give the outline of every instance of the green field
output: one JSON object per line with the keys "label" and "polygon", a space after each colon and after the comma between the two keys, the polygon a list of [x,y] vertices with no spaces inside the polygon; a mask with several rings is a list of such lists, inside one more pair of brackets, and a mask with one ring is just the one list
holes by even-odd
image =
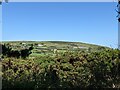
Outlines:
{"label": "green field", "polygon": [[89,52],[93,51],[91,52],[100,51],[103,49],[104,51],[105,47],[107,49],[111,49],[108,47],[102,46],[91,44],[84,43],[78,42],[71,42],[55,41],[40,41],[42,42],[34,41],[10,41],[8,42],[3,42],[1,43],[7,44],[13,48],[13,49],[17,49],[18,50],[24,48],[26,48],[32,45],[34,46],[34,50],[31,52],[33,52],[33,56],[38,55],[52,54],[52,55],[57,52],[58,53],[63,53],[67,51],[74,51],[72,52],[77,51],[86,51],[88,52],[89,50]]}

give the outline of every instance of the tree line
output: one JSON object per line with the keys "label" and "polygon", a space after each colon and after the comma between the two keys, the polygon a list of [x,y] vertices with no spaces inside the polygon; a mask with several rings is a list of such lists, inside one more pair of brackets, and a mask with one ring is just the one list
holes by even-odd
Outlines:
{"label": "tree line", "polygon": [[4,44],[5,45],[1,45],[2,49],[2,57],[7,56],[7,57],[11,57],[20,58],[20,57],[24,59],[29,56],[32,52],[33,48],[33,46],[32,46],[27,49],[18,50],[14,50],[10,47]]}

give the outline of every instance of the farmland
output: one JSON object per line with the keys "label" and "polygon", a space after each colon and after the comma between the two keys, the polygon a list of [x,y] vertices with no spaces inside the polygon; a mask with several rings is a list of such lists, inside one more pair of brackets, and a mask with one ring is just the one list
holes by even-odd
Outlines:
{"label": "farmland", "polygon": [[2,66],[3,85],[3,89],[14,88],[20,88],[24,89],[27,88],[35,90],[43,88],[120,88],[120,72],[119,74],[120,66],[120,59],[119,54],[120,56],[120,52],[118,49],[114,49],[97,45],[75,42],[70,42],[50,41],[39,42],[35,41],[18,41],[16,42],[2,42],[2,44],[4,44],[10,47],[14,50],[18,50],[18,51],[25,48],[29,48],[30,46],[34,47],[31,54],[26,58],[21,58],[9,57],[5,56],[3,57]]}
{"label": "farmland", "polygon": [[59,53],[63,53],[67,51],[73,51],[71,52],[78,51],[99,51],[103,49],[104,51],[104,48],[110,49],[110,48],[102,46],[90,44],[83,43],[77,42],[71,42],[55,41],[40,41],[42,42],[34,41],[17,41],[13,42],[2,42],[8,45],[14,49],[18,50],[21,49],[26,48],[32,45],[34,46],[34,50],[32,51],[32,55],[30,56],[38,55],[42,55],[46,54],[44,55],[49,54],[50,56],[50,54],[52,55],[56,53],[56,52]]}

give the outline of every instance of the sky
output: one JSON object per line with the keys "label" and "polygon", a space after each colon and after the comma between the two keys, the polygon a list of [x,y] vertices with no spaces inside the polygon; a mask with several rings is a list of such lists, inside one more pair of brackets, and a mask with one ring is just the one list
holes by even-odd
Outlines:
{"label": "sky", "polygon": [[0,5],[0,41],[2,41],[2,5]]}
{"label": "sky", "polygon": [[66,41],[81,42],[94,44],[112,47],[117,47],[118,41],[118,26],[117,17],[116,19],[117,13],[115,12],[116,6],[117,4],[113,2],[106,2],[102,3],[98,2],[99,3],[92,2],[86,3],[88,2],[83,3],[83,2],[76,3],[70,2],[72,3],[67,2],[61,3],[50,2],[46,3],[32,3],[26,2],[21,3],[14,2],[10,3],[3,3],[2,10],[2,21],[3,25],[2,26],[2,40],[5,41],[13,41],[24,40],[47,41]]}

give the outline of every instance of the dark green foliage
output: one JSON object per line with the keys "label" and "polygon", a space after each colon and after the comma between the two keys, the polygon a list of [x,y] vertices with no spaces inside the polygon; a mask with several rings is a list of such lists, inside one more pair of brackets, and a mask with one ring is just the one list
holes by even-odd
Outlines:
{"label": "dark green foliage", "polygon": [[10,46],[2,45],[2,54],[5,56],[9,56],[7,55],[11,52],[12,48],[8,47]]}
{"label": "dark green foliage", "polygon": [[20,51],[22,59],[23,58],[24,59],[30,55],[32,53],[31,50],[33,50],[33,46],[32,46],[30,47],[28,48],[30,49],[24,49]]}
{"label": "dark green foliage", "polygon": [[20,58],[20,54],[21,55],[19,51],[15,50],[14,52],[13,50],[9,52],[7,56],[10,57]]}
{"label": "dark green foliage", "polygon": [[32,53],[29,49],[25,49],[20,51],[21,53],[21,57],[25,59],[27,57]]}
{"label": "dark green foliage", "polygon": [[77,52],[71,53],[73,52],[67,52],[63,54],[60,54],[54,57],[46,56],[37,58],[37,56],[33,61],[32,59],[28,60],[17,59],[11,58],[5,58],[5,59],[2,64],[3,68],[3,88],[31,88],[34,90],[44,88],[120,88],[120,59],[118,55],[120,54],[120,51],[116,49],[114,50],[110,49],[112,50],[106,50],[99,52],[93,52],[89,53],[83,52]]}
{"label": "dark green foliage", "polygon": [[29,50],[33,50],[33,44],[30,48],[29,46]]}
{"label": "dark green foliage", "polygon": [[11,57],[20,58],[20,57],[25,59],[27,57],[32,53],[31,50],[33,50],[33,46],[29,47],[29,49],[24,49],[19,51],[17,50],[11,50],[13,49],[8,46],[4,44],[3,46],[2,44],[2,55],[4,56]]}

